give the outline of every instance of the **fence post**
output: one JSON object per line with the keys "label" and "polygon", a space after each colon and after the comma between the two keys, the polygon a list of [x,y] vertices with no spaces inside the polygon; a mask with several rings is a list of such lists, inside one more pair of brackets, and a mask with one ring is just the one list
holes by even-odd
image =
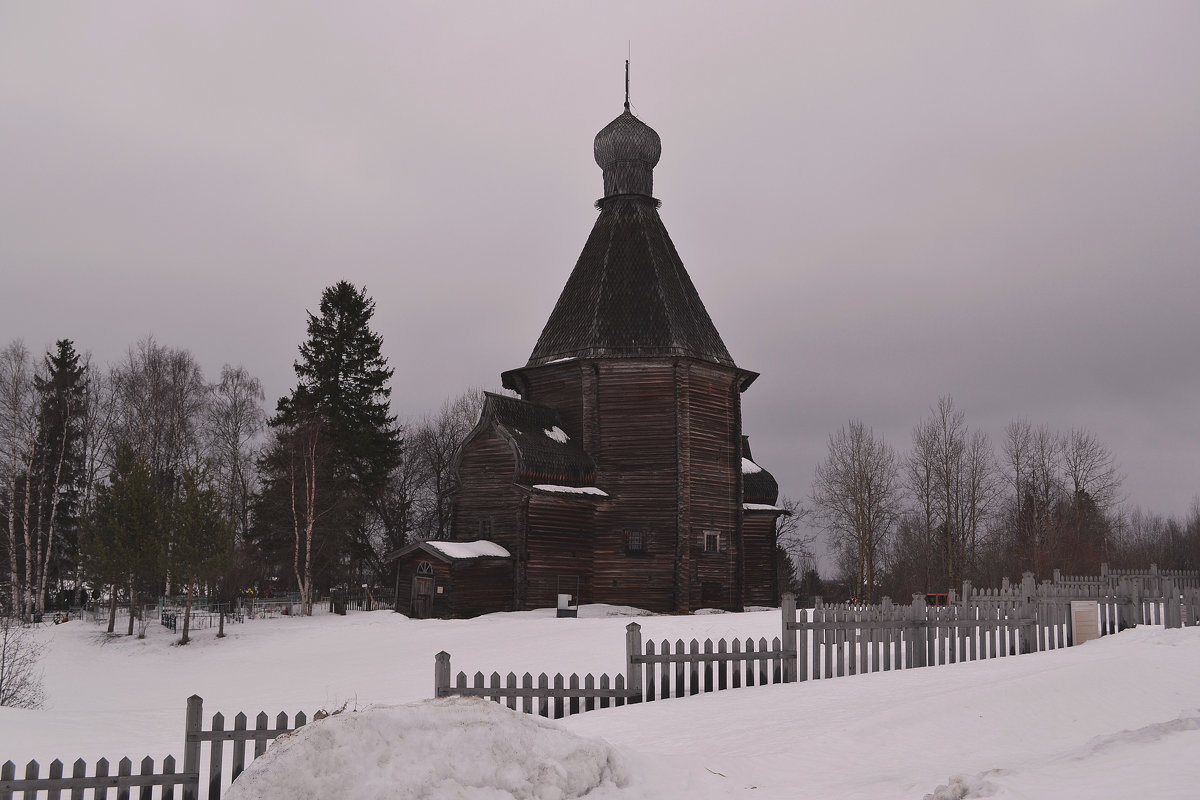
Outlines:
{"label": "fence post", "polygon": [[188,698],[185,722],[185,736],[183,766],[183,772],[188,776],[181,786],[182,790],[183,800],[198,800],[199,786],[199,773],[201,742],[199,737],[202,727],[202,698],[197,695],[193,695]]}
{"label": "fence post", "polygon": [[781,659],[782,674],[781,678],[784,683],[796,682],[797,678],[797,640],[795,627],[796,617],[796,603],[794,594],[789,592],[784,594],[781,608],[782,614],[782,635],[781,642],[783,653]]}
{"label": "fence post", "polygon": [[1136,627],[1143,622],[1142,617],[1142,608],[1140,588],[1140,583],[1132,580],[1126,580],[1129,593],[1129,602],[1126,608],[1127,627],[1131,628]]}
{"label": "fence post", "polygon": [[962,587],[962,593],[961,602],[964,606],[969,602],[972,597],[972,591],[973,589],[972,582],[968,580],[964,580]]}
{"label": "fence post", "polygon": [[635,662],[634,657],[642,655],[642,638],[639,624],[632,622],[626,626],[627,631],[626,644],[627,655],[626,676],[626,690],[630,695],[628,703],[637,703],[642,701],[642,673],[641,664]]}
{"label": "fence post", "polygon": [[451,687],[451,682],[450,678],[451,674],[450,654],[445,651],[441,651],[435,655],[435,698],[446,696],[450,694],[447,690]]}
{"label": "fence post", "polygon": [[1169,629],[1182,627],[1180,596],[1174,585],[1174,581],[1168,578],[1162,581],[1164,610],[1163,615],[1164,628]]}
{"label": "fence post", "polygon": [[910,608],[910,615],[912,636],[909,655],[910,663],[906,666],[913,667],[923,667],[927,665],[928,631],[925,594],[920,593],[913,593]]}
{"label": "fence post", "polygon": [[1036,595],[1036,583],[1034,574],[1031,572],[1024,572],[1022,576],[1022,586],[1021,590],[1026,600],[1032,600]]}

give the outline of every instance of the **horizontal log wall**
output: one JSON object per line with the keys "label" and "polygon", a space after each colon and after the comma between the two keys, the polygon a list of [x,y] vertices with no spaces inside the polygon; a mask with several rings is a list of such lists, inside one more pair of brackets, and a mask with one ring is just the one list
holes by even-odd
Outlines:
{"label": "horizontal log wall", "polygon": [[471,541],[481,538],[481,532],[488,532],[482,537],[500,544],[515,553],[521,548],[518,514],[522,493],[513,483],[515,468],[515,457],[507,440],[493,430],[481,434],[471,441],[462,454],[458,475],[459,486],[454,505],[451,528],[451,539],[458,541]]}
{"label": "horizontal log wall", "polygon": [[[596,414],[600,450],[592,454],[597,463],[597,484],[612,496],[611,501],[597,510],[593,565],[595,601],[632,605],[656,611],[675,609],[674,575],[678,509],[674,372],[672,362],[616,359],[598,363]],[[627,553],[627,530],[643,532],[647,544],[644,554]]]}
{"label": "horizontal log wall", "polygon": [[448,616],[459,618],[471,617],[490,612],[513,610],[513,561],[505,559],[474,559],[451,563],[449,584],[444,594]]}
{"label": "horizontal log wall", "polygon": [[775,562],[776,552],[776,514],[768,512],[749,512],[743,517],[744,579],[744,601],[746,605],[763,606],[775,606],[779,603],[777,566]]}
{"label": "horizontal log wall", "polygon": [[529,500],[527,528],[526,608],[553,607],[556,603],[560,577],[565,579],[562,591],[571,591],[574,587],[573,578],[579,578],[579,596],[576,601],[582,603],[593,603],[592,570],[593,529],[595,522],[595,500],[569,496],[561,498],[543,495],[532,495]]}
{"label": "horizontal log wall", "polygon": [[[687,514],[692,558],[690,607],[713,606],[736,611],[742,606],[737,569],[742,543],[739,488],[740,470],[740,423],[737,405],[737,370],[688,360],[679,362],[677,370],[677,389],[681,410],[679,425],[681,441],[685,443],[686,451],[680,454],[681,470],[680,481],[685,484],[689,503]],[[705,531],[718,531],[721,545],[717,551],[705,551]]]}

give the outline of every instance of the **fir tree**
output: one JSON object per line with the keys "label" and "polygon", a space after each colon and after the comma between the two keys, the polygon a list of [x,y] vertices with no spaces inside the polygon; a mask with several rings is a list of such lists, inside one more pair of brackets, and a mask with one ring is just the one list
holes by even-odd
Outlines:
{"label": "fir tree", "polygon": [[60,583],[67,572],[74,572],[77,563],[79,502],[84,474],[84,422],[88,388],[87,371],[71,341],[66,339],[57,341],[55,352],[45,354],[45,374],[34,378],[39,403],[37,453],[31,487],[36,495],[36,513],[33,521],[36,525],[38,545],[36,577],[39,604],[52,580]]}
{"label": "fir tree", "polygon": [[[318,314],[309,313],[307,340],[300,347],[301,358],[294,365],[299,382],[291,394],[279,401],[276,414],[270,422],[274,437],[260,464],[265,484],[257,505],[256,536],[265,551],[290,551],[292,572],[309,608],[314,588],[327,588],[349,577],[338,572],[348,561],[351,567],[369,552],[364,529],[365,511],[385,492],[389,475],[401,461],[401,433],[389,408],[391,370],[381,352],[382,338],[369,328],[375,305],[363,290],[343,280],[323,291]],[[276,576],[286,571],[282,563],[276,565]]]}
{"label": "fir tree", "polygon": [[300,347],[301,359],[293,365],[300,381],[289,397],[281,399],[272,425],[293,427],[306,422],[313,414],[321,419],[334,449],[335,471],[367,497],[380,491],[400,458],[401,439],[395,416],[390,414],[388,382],[394,373],[381,353],[382,338],[368,327],[376,305],[365,293],[344,280],[323,291],[319,316],[309,313],[308,338]]}
{"label": "fir tree", "polygon": [[84,525],[81,540],[81,553],[88,576],[94,583],[111,586],[109,633],[113,632],[117,594],[120,587],[125,589],[130,608],[129,635],[133,633],[133,614],[139,589],[154,584],[160,573],[162,546],[158,531],[164,514],[154,480],[147,465],[131,448],[123,445],[118,448],[108,484],[97,488],[95,504]]}
{"label": "fir tree", "polygon": [[195,589],[200,582],[215,584],[231,561],[234,542],[232,525],[223,511],[221,501],[215,489],[201,484],[195,470],[187,470],[183,473],[179,495],[175,499],[170,510],[174,533],[169,555],[169,569],[183,581],[186,594],[183,627],[180,643],[186,645],[189,641],[190,619]]}

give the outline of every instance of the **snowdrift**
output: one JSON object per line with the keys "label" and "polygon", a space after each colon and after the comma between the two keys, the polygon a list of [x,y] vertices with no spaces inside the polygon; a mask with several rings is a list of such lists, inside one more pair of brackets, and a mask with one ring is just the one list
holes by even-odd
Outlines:
{"label": "snowdrift", "polygon": [[335,714],[316,721],[281,738],[230,787],[227,800],[258,800],[353,797],[357,800],[428,798],[432,800],[492,800],[514,798],[521,800],[562,800],[613,796],[631,781],[629,762],[608,743],[568,732],[545,720],[517,713],[483,699],[454,698]]}

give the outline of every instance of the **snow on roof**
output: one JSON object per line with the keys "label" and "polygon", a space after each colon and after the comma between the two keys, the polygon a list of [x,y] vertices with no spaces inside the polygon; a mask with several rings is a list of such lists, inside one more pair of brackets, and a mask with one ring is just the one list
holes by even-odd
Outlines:
{"label": "snow on roof", "polygon": [[762,468],[748,458],[743,457],[741,461],[742,465],[742,475],[761,473],[762,472]]}
{"label": "snow on roof", "polygon": [[583,494],[604,497],[610,496],[601,489],[594,487],[578,487],[543,484],[533,485],[532,489],[547,492],[569,494]]}
{"label": "snow on roof", "polygon": [[749,511],[783,511],[786,510],[775,505],[756,503],[744,503],[743,506],[744,510]]}
{"label": "snow on roof", "polygon": [[557,426],[553,426],[551,429],[547,429],[543,431],[545,435],[553,440],[562,444],[565,444],[570,438],[562,429]]}
{"label": "snow on roof", "polygon": [[457,559],[467,559],[485,557],[509,557],[510,553],[503,547],[493,542],[485,540],[468,542],[426,541],[424,544],[450,558]]}

